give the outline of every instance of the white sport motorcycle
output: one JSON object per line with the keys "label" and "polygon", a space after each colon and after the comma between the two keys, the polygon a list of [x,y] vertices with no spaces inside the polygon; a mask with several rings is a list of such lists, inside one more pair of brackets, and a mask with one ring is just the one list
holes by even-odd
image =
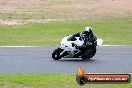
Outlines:
{"label": "white sport motorcycle", "polygon": [[[84,42],[83,38],[79,37],[75,37],[74,35],[70,35],[65,37],[64,37],[60,43],[61,43],[61,46],[54,50],[52,54],[52,58],[55,60],[58,60],[62,58],[63,57],[68,57],[66,56],[70,57],[81,58],[84,60],[92,58],[95,54],[96,52],[96,46],[94,47],[93,47],[83,50],[83,53],[82,50],[77,49],[76,46],[81,46],[85,43]],[[103,40],[98,38],[96,40],[97,42],[97,46],[98,46],[102,45],[103,41]]]}

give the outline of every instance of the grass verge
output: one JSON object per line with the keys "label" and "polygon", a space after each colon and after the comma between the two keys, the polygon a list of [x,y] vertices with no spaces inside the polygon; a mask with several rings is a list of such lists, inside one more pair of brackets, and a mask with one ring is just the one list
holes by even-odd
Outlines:
{"label": "grass verge", "polygon": [[75,75],[71,74],[0,74],[0,88],[81,88],[79,87],[84,88],[130,88],[132,87],[132,83],[128,84],[86,84],[83,86],[81,86],[77,84],[75,79]]}
{"label": "grass verge", "polygon": [[79,21],[58,22],[53,22],[42,24],[34,24],[18,25],[10,26],[4,25],[0,25],[0,45],[31,45],[36,46],[55,45],[59,45],[60,40],[65,36],[72,34],[76,32],[83,31],[86,26],[90,26],[93,27],[93,30],[98,37],[103,39],[104,40],[104,44],[108,44],[123,45],[132,45],[132,26],[131,28],[132,23],[132,19],[130,18],[106,18],[104,19],[94,19]]}

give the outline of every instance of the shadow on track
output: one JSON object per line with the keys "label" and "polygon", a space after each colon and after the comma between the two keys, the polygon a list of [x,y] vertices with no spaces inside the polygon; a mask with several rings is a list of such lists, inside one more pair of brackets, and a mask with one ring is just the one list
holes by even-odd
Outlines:
{"label": "shadow on track", "polygon": [[67,59],[65,58],[57,61],[62,62],[85,62],[92,63],[96,61],[97,60],[91,59],[87,60],[77,59],[72,58],[74,59]]}

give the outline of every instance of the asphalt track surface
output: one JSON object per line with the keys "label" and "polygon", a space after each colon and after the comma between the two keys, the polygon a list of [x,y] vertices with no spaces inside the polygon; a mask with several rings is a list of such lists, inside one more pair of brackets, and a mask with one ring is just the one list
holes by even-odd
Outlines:
{"label": "asphalt track surface", "polygon": [[86,61],[81,60],[81,58],[63,58],[60,60],[56,61],[51,58],[52,51],[57,47],[51,46],[47,46],[49,47],[0,47],[0,73],[75,73],[77,72],[77,68],[81,66],[82,67],[87,71],[85,72],[94,73],[132,73],[132,46],[105,46],[97,47],[97,52],[95,56],[90,60]]}

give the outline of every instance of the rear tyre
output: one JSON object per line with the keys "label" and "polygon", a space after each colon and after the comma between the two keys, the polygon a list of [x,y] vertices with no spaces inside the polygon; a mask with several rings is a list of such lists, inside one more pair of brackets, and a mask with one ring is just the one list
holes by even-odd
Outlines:
{"label": "rear tyre", "polygon": [[85,60],[87,60],[91,58],[95,55],[96,51],[96,47],[93,48],[88,49],[87,48],[82,56],[82,59]]}
{"label": "rear tyre", "polygon": [[55,60],[58,60],[62,58],[61,55],[60,55],[63,50],[64,49],[62,49],[58,47],[58,48],[54,50],[52,54],[52,58]]}

